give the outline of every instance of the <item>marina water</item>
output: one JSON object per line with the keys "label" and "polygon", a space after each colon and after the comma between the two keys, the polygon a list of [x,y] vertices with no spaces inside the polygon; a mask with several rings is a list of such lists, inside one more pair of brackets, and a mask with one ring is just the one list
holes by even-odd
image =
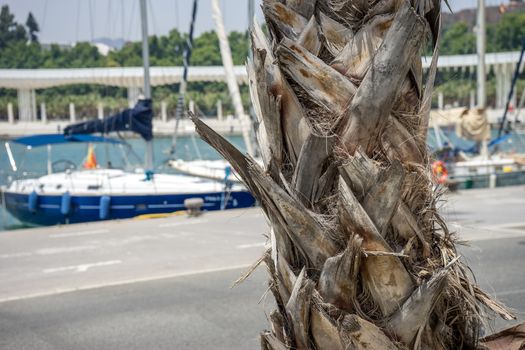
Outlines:
{"label": "marina water", "polygon": [[[47,148],[43,147],[27,150],[23,146],[11,143],[11,147],[18,166],[18,173],[13,172],[3,144],[6,140],[0,139],[2,147],[0,151],[0,185],[7,185],[11,179],[22,178],[34,178],[47,174]],[[177,140],[177,150],[174,158],[186,160],[204,159],[211,160],[220,159],[220,155],[197,136],[180,136]],[[72,161],[80,168],[87,154],[87,145],[78,143],[52,147],[51,162],[64,159]],[[107,144],[95,144],[95,151],[98,164],[102,166],[106,166],[108,158],[113,168],[124,168],[125,164],[122,152],[118,146]],[[171,137],[158,137],[154,139],[155,167],[157,172],[174,173],[176,172],[165,165],[169,157],[168,151],[171,145]],[[142,168],[142,158],[144,154],[144,142],[137,138],[125,139],[131,147],[125,147],[125,152],[128,159],[136,168]],[[525,134],[525,133],[514,133],[500,145],[499,150],[504,152],[525,153]],[[21,223],[0,207],[0,231],[25,227]],[[457,147],[464,149],[469,148],[474,143],[458,138],[455,134],[454,128],[442,128],[443,133]],[[238,148],[244,152],[245,146],[241,136],[228,136],[227,138]],[[434,131],[430,129],[428,137],[428,144],[431,149],[435,148],[436,143]],[[497,131],[492,129],[492,138],[497,137]]]}
{"label": "marina water", "polygon": [[[23,178],[34,178],[45,175],[47,171],[47,147],[40,147],[28,150],[23,146],[14,143],[10,143],[18,169],[17,173],[13,172],[4,146],[6,139],[0,139],[1,144],[0,155],[0,185],[7,185],[12,179]],[[220,159],[220,155],[197,136],[178,136],[175,158],[186,160],[204,159],[211,160]],[[88,151],[88,145],[80,143],[71,143],[63,145],[52,146],[51,161],[66,160],[72,161],[80,169]],[[121,148],[116,144],[94,144],[97,163],[101,166],[105,166],[108,159],[112,167],[124,169],[125,163]],[[171,137],[159,137],[154,139],[155,171],[165,173],[174,173],[177,172],[165,165],[169,157],[169,150],[171,146]],[[123,149],[129,161],[132,165],[131,169],[125,169],[131,171],[135,168],[143,168],[143,161],[145,142],[137,137],[124,140],[132,147],[123,146]],[[25,226],[0,207],[0,231],[25,227]],[[229,136],[228,138],[236,147],[244,152],[245,148],[242,136]]]}

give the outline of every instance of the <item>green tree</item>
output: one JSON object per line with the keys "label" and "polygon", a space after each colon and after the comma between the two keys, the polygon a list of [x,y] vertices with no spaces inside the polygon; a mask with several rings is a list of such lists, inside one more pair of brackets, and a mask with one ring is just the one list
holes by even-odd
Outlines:
{"label": "green tree", "polygon": [[15,20],[13,15],[10,11],[8,5],[3,5],[0,11],[0,48],[5,48],[10,42],[15,41],[21,41],[25,42],[27,40],[26,31],[23,25],[18,24]]}
{"label": "green tree", "polygon": [[522,43],[525,38],[525,11],[518,12],[513,12],[504,14],[501,20],[495,27],[493,37],[494,51],[503,51],[518,50],[522,47]]}
{"label": "green tree", "polygon": [[40,31],[39,26],[36,20],[31,12],[29,12],[28,17],[26,21],[26,25],[28,32],[30,42],[38,42],[38,40],[37,33]]}
{"label": "green tree", "polygon": [[0,50],[0,66],[6,68],[40,68],[42,65],[42,52],[40,46],[36,43],[28,45],[25,41],[12,41],[5,47]]}
{"label": "green tree", "polygon": [[441,43],[441,50],[442,54],[448,55],[461,54],[468,54],[476,52],[476,38],[473,32],[469,28],[468,23],[461,21],[455,23],[449,27],[444,31]]}
{"label": "green tree", "polygon": [[247,33],[242,33],[237,31],[233,31],[229,33],[228,37],[231,49],[232,54],[232,58],[235,65],[243,65],[245,64],[249,49],[249,44],[248,37]]}
{"label": "green tree", "polygon": [[222,65],[218,37],[214,31],[209,31],[203,33],[198,37],[194,41],[194,47],[191,61],[193,65],[201,66],[202,65]]}

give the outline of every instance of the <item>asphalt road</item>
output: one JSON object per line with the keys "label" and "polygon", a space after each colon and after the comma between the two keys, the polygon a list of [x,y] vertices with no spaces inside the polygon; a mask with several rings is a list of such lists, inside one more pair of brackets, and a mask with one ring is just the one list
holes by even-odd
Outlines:
{"label": "asphalt road", "polygon": [[126,220],[12,231],[0,232],[0,302],[90,288],[207,272],[211,272],[248,266],[256,260],[264,250],[265,236],[269,230],[259,209],[251,209],[209,213],[197,218],[179,216],[163,219],[141,220]]}
{"label": "asphalt road", "polygon": [[[208,214],[195,220],[181,217],[148,221],[126,221],[0,233],[0,349],[258,349],[257,334],[267,326],[265,318],[272,307],[271,297],[263,303],[258,302],[266,290],[265,268],[260,268],[252,277],[236,288],[230,289],[231,284],[264,249],[264,235],[267,231],[263,218],[257,210]],[[471,247],[459,249],[473,269],[479,283],[488,291],[517,311],[521,318],[525,319],[525,187],[487,191],[471,191],[449,197],[449,205],[443,209],[452,227],[459,231],[460,236],[471,241]],[[498,322],[495,327],[500,328],[505,324]]]}
{"label": "asphalt road", "polygon": [[0,349],[8,350],[95,349],[254,349],[258,347],[258,334],[265,326],[265,309],[258,302],[266,285],[264,271],[260,271],[252,278],[238,287],[231,289],[231,284],[243,270],[236,269],[219,273],[209,273],[101,288],[30,299],[0,304]]}

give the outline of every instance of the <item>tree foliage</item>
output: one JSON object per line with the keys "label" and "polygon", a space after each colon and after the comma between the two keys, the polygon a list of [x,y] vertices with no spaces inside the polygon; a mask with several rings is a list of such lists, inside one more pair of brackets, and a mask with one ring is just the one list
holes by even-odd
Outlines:
{"label": "tree foliage", "polygon": [[[7,5],[3,5],[0,11],[0,68],[70,68],[93,67],[125,67],[142,65],[141,42],[127,42],[121,49],[112,51],[107,56],[101,55],[95,46],[87,42],[79,42],[69,48],[55,44],[44,45],[39,42],[38,34],[40,29],[39,25],[33,14],[29,12],[25,25],[17,22]],[[499,23],[488,26],[487,47],[488,52],[516,50],[521,47],[521,41],[525,36],[525,12],[512,12],[504,15]],[[182,66],[182,57],[188,34],[173,29],[166,35],[154,35],[149,38],[151,66]],[[441,45],[441,54],[464,54],[475,53],[475,34],[466,22],[457,22],[443,29]],[[189,84],[188,97],[194,100],[205,114],[214,114],[217,100],[222,99],[226,113],[232,112],[226,85],[221,83],[205,84]],[[198,66],[222,65],[218,40],[215,32],[209,31],[200,34],[194,41],[191,64]],[[241,65],[245,63],[249,45],[247,33],[234,31],[229,33],[229,38],[234,64]],[[126,90],[116,88],[108,88],[96,86],[82,86],[83,95],[90,94],[101,94],[102,98],[121,102]],[[46,103],[54,99],[64,101],[64,106],[60,107],[67,111],[67,96],[76,94],[79,88],[71,86],[58,89],[47,89],[41,100]],[[171,100],[175,104],[178,85],[153,88],[153,98],[163,98],[171,106]],[[8,100],[16,104],[16,95],[6,90],[0,90],[0,102]],[[247,88],[241,88],[244,104],[249,105]],[[48,109],[48,114],[53,115],[54,108]],[[124,102],[123,107],[128,104]]]}
{"label": "tree foliage", "polygon": [[6,47],[11,44],[16,43],[27,40],[26,31],[23,25],[19,24],[15,21],[14,16],[10,11],[8,5],[3,5],[0,11],[0,49],[4,49]]}
{"label": "tree foliage", "polygon": [[500,22],[491,29],[492,37],[488,41],[491,51],[505,51],[518,50],[522,45],[523,40],[525,40],[525,11],[513,12],[505,14]]}
{"label": "tree foliage", "polygon": [[31,42],[38,42],[37,32],[38,34],[39,30],[39,26],[36,20],[31,12],[29,12],[28,17],[26,21],[26,26],[28,31],[28,35]]}
{"label": "tree foliage", "polygon": [[461,21],[455,23],[446,30],[443,34],[441,45],[442,52],[449,55],[464,54],[474,53],[476,49],[476,38],[473,32],[469,28],[468,23]]}

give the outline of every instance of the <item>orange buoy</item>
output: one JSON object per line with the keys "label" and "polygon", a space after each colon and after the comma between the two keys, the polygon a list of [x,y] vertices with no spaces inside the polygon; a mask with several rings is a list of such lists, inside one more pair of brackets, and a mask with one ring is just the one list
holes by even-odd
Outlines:
{"label": "orange buoy", "polygon": [[440,160],[439,160],[432,162],[432,172],[434,176],[439,184],[445,184],[448,178],[448,171],[444,162]]}

